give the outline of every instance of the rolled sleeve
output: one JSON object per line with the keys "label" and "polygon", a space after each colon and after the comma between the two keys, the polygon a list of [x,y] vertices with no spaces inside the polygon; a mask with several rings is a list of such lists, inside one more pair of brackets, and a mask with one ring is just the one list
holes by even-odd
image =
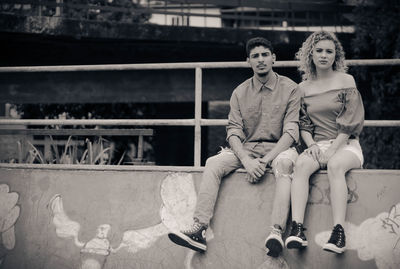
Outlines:
{"label": "rolled sleeve", "polygon": [[299,131],[298,124],[293,122],[288,122],[290,123],[285,124],[283,129],[283,133],[287,133],[294,139],[295,143],[298,143],[299,139]]}
{"label": "rolled sleeve", "polygon": [[228,124],[226,128],[227,133],[227,137],[226,140],[229,141],[230,136],[237,136],[243,142],[246,138],[243,128],[244,128],[242,116],[240,110],[238,99],[235,91],[234,91],[231,97],[230,102],[230,110],[228,118]]}
{"label": "rolled sleeve", "polygon": [[296,143],[298,143],[299,139],[299,129],[298,125],[299,121],[300,99],[300,92],[297,86],[296,88],[294,88],[290,96],[288,103],[283,125],[283,133],[287,133],[293,138]]}

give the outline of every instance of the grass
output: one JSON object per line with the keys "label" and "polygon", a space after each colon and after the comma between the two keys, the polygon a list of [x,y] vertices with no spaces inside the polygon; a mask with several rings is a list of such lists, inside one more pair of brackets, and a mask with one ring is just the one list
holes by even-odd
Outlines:
{"label": "grass", "polygon": [[[92,141],[86,137],[84,147],[78,145],[77,141],[74,141],[72,136],[69,136],[61,151],[59,146],[51,135],[50,138],[50,150],[47,154],[45,159],[44,153],[36,146],[29,141],[27,141],[27,150],[25,154],[23,151],[23,147],[20,141],[17,142],[19,161],[21,163],[27,163],[31,164],[35,163],[46,164],[80,164],[103,165],[108,165],[112,164],[112,158],[115,150],[114,143],[111,142],[101,137]],[[117,164],[121,164],[126,153],[125,150]]]}

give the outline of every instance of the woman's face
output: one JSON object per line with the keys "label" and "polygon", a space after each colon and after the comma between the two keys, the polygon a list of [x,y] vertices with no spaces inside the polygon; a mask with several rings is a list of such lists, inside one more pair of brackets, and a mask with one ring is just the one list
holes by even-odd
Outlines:
{"label": "woman's face", "polygon": [[329,40],[322,40],[318,42],[317,42],[314,47],[312,53],[313,53],[312,58],[315,65],[317,69],[321,69],[323,70],[331,68],[335,60],[336,51],[335,50],[335,45],[333,41]]}

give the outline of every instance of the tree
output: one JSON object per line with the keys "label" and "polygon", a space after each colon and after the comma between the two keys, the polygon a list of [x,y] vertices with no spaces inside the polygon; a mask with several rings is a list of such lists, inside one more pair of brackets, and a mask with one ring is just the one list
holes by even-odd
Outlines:
{"label": "tree", "polygon": [[[66,4],[81,5],[87,5],[90,9],[76,8],[72,8],[67,6],[66,11],[66,17],[80,20],[84,19],[104,21],[114,22],[131,23],[143,23],[148,21],[151,15],[148,13],[139,12],[143,7],[138,3],[131,0],[64,0],[63,2]],[[106,8],[109,7],[110,9]]]}
{"label": "tree", "polygon": [[[352,48],[355,58],[366,59],[391,59],[400,57],[400,37],[399,33],[400,23],[400,2],[398,1],[364,1],[354,9],[355,34],[352,43]],[[366,109],[366,119],[375,120],[398,120],[400,108],[400,85],[399,66],[380,66],[376,67],[354,67],[350,69],[355,76],[363,98]],[[400,168],[400,155],[398,154],[400,147],[400,141],[399,136],[395,134],[398,129],[394,128],[365,128],[361,138],[366,159],[366,168],[383,168],[396,169]]]}

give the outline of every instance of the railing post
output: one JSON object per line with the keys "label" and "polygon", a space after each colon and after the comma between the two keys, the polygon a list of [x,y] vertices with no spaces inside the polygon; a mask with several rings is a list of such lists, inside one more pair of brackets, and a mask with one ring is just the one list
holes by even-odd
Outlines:
{"label": "railing post", "polygon": [[200,167],[201,165],[201,133],[202,101],[202,70],[200,67],[196,67],[195,72],[195,117],[194,140],[194,166],[196,167]]}
{"label": "railing post", "polygon": [[[64,16],[63,15],[63,7],[61,6],[57,6],[56,9],[55,16],[60,17]],[[56,3],[59,4],[63,4],[63,0],[56,0]]]}
{"label": "railing post", "polygon": [[143,135],[139,135],[138,140],[137,158],[141,160],[142,162],[143,156],[143,143],[144,145]]}

